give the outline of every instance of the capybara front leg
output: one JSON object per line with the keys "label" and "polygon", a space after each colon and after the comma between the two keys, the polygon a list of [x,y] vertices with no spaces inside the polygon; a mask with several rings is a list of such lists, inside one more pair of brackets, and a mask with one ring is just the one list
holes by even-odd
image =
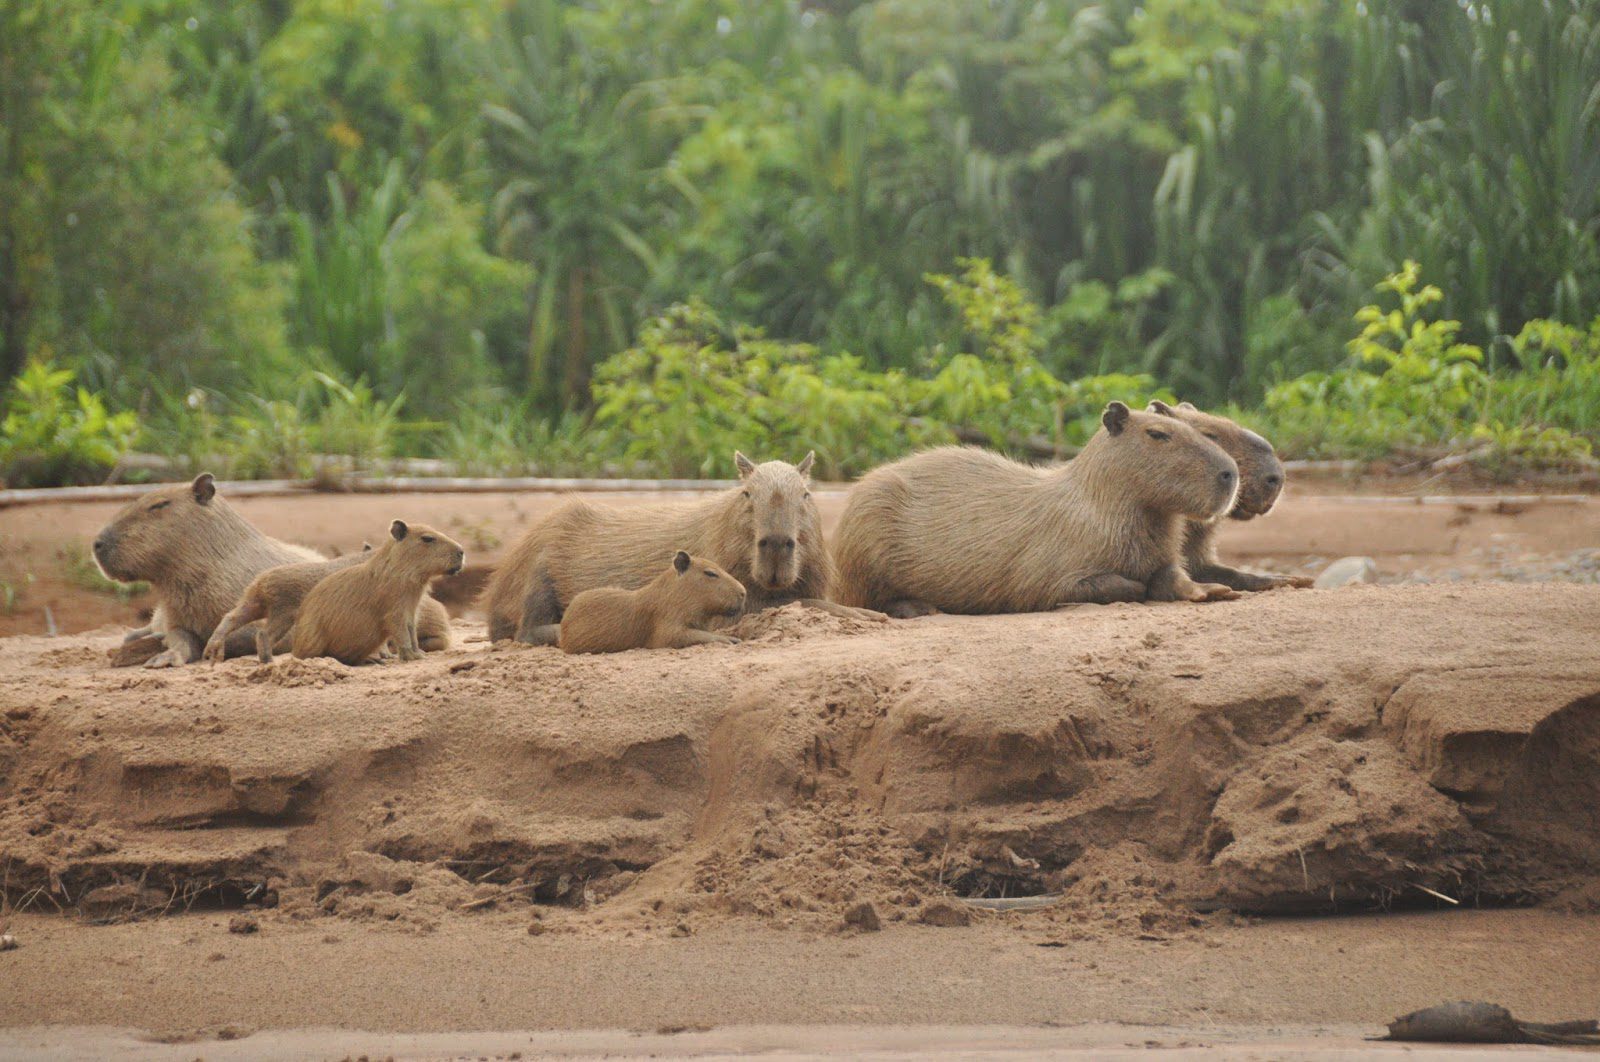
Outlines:
{"label": "capybara front leg", "polygon": [[516,635],[516,641],[532,645],[556,645],[559,640],[559,626],[563,610],[554,586],[548,575],[541,569],[535,572],[533,587],[525,599],[522,617]]}
{"label": "capybara front leg", "polygon": [[162,668],[186,665],[199,659],[203,649],[202,642],[197,634],[182,628],[171,628],[165,633],[164,638],[167,648],[145,662],[144,666],[148,668]]}
{"label": "capybara front leg", "polygon": [[123,642],[127,643],[150,637],[155,633],[153,625],[148,624],[142,627],[129,630],[124,637]]}
{"label": "capybara front leg", "polygon": [[1179,564],[1171,564],[1158,571],[1151,579],[1148,585],[1147,601],[1184,601],[1199,602],[1228,599],[1238,596],[1237,591],[1220,583],[1196,583]]}
{"label": "capybara front leg", "polygon": [[202,654],[204,659],[213,663],[221,662],[229,655],[240,655],[229,651],[229,638],[236,630],[261,618],[264,611],[260,603],[247,596],[232,610],[224,616],[206,643]]}
{"label": "capybara front leg", "polygon": [[802,598],[797,601],[804,606],[821,610],[843,618],[859,619],[874,622],[888,622],[890,617],[884,613],[869,609],[849,606],[819,598]]}
{"label": "capybara front leg", "polygon": [[1193,579],[1202,583],[1217,583],[1238,591],[1257,592],[1285,588],[1310,588],[1314,582],[1312,578],[1301,576],[1271,575],[1232,568],[1221,564],[1211,564],[1193,569],[1190,574]]}
{"label": "capybara front leg", "polygon": [[422,658],[423,653],[417,642],[417,628],[415,611],[408,613],[402,620],[398,637],[399,642],[397,655],[401,661],[414,661]]}
{"label": "capybara front leg", "polygon": [[1089,603],[1100,604],[1144,601],[1147,591],[1146,585],[1112,572],[1102,572],[1082,579],[1072,586],[1058,603],[1058,607],[1067,605]]}
{"label": "capybara front leg", "polygon": [[919,599],[906,598],[893,601],[887,604],[884,609],[884,614],[888,617],[895,619],[911,619],[929,615],[939,614],[940,610],[935,605]]}

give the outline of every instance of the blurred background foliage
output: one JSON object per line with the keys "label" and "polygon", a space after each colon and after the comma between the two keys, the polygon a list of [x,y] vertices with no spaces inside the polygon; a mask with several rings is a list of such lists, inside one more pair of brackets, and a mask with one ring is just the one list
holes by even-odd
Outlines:
{"label": "blurred background foliage", "polygon": [[3,0],[0,4],[0,384],[7,394],[0,472],[11,485],[102,479],[130,448],[237,475],[303,475],[328,452],[362,464],[400,455],[443,457],[464,471],[718,473],[730,448],[793,456],[815,446],[826,474],[847,476],[916,445],[959,438],[1015,449],[1081,441],[1105,399],[1178,398],[1233,411],[1296,455],[1333,456],[1453,448],[1499,467],[1586,462],[1600,425],[1600,2],[1484,0],[674,0]]}

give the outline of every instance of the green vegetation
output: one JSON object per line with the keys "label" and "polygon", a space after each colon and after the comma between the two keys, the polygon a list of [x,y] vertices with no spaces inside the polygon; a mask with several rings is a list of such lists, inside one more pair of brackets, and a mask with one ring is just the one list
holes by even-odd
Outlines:
{"label": "green vegetation", "polygon": [[9,486],[102,481],[132,448],[235,476],[314,476],[400,457],[441,457],[463,472],[725,474],[728,449],[793,456],[815,447],[825,475],[849,475],[919,445],[964,438],[1012,448],[1080,443],[1107,398],[1182,397],[1250,420],[1296,457],[1458,453],[1495,472],[1591,463],[1600,415],[1600,6],[1591,1],[1414,3],[1403,0],[839,0],[694,0],[652,5],[629,0],[302,0],[268,5],[202,0],[9,0],[0,6],[0,474]]}

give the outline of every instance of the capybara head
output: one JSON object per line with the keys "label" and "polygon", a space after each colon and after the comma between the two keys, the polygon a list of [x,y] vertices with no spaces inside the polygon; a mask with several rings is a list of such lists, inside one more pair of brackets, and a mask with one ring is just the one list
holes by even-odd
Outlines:
{"label": "capybara head", "polygon": [[391,524],[390,533],[394,542],[390,547],[397,559],[402,560],[407,566],[431,576],[458,574],[464,563],[464,551],[460,544],[430,526],[421,524],[408,524],[396,518]]}
{"label": "capybara head", "polygon": [[121,581],[159,578],[182,560],[204,555],[206,540],[222,532],[223,525],[232,522],[231,514],[217,494],[213,474],[204,472],[188,484],[171,485],[148,492],[126,506],[97,535],[91,548],[97,565],[108,578]]}
{"label": "capybara head", "polygon": [[1101,431],[1096,433],[1077,460],[1090,457],[1095,478],[1111,483],[1132,503],[1204,521],[1219,518],[1232,508],[1238,488],[1238,470],[1235,461],[1219,446],[1182,421],[1155,413],[1133,411],[1122,402],[1112,401],[1103,410]]}
{"label": "capybara head", "polygon": [[672,585],[674,599],[684,601],[687,612],[704,617],[740,615],[744,607],[746,595],[745,587],[730,574],[705,558],[692,556],[686,551],[680,550],[674,555],[673,566],[677,576]]}
{"label": "capybara head", "polygon": [[752,579],[766,590],[783,590],[795,584],[801,574],[803,550],[822,548],[814,530],[820,526],[820,517],[810,494],[808,474],[814,460],[814,452],[810,453],[796,466],[782,461],[770,461],[757,465],[739,452],[735,452],[735,461],[741,480],[741,492],[753,537],[754,557],[751,565]]}
{"label": "capybara head", "polygon": [[1240,478],[1238,497],[1228,516],[1233,519],[1246,520],[1271,512],[1284,487],[1284,469],[1272,446],[1265,438],[1227,418],[1200,411],[1192,403],[1184,402],[1174,407],[1159,401],[1151,401],[1148,411],[1183,421],[1223,448],[1237,462]]}

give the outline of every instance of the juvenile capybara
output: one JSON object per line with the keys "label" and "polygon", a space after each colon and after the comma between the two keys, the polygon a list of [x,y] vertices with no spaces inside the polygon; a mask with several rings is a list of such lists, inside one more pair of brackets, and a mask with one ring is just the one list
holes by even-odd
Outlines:
{"label": "juvenile capybara", "polygon": [[1218,519],[1233,506],[1238,482],[1237,464],[1219,447],[1182,422],[1112,402],[1103,410],[1102,426],[1073,460],[1056,468],[1038,469],[980,449],[948,447],[920,453],[870,472],[852,487],[834,537],[837,600],[906,618],[935,611],[978,613],[1037,611],[1078,602],[1201,600],[1233,596],[1227,587],[1190,581],[1179,563],[1184,521]]}
{"label": "juvenile capybara", "polygon": [[[120,667],[143,662],[148,668],[183,665],[197,660],[222,618],[237,602],[252,580],[263,571],[282,565],[326,560],[315,551],[268,537],[245,520],[218,491],[212,473],[203,473],[188,484],[158,488],[130,503],[99,532],[91,548],[97,564],[108,579],[150,582],[158,603],[149,625],[126,634],[125,646],[158,635],[166,648],[150,656],[115,654],[112,661]],[[423,647],[430,650],[449,648],[449,618],[444,608],[428,597],[420,608],[419,625]],[[255,648],[254,631],[238,629],[230,634],[225,651],[228,656],[246,655]]]}
{"label": "juvenile capybara", "polygon": [[741,484],[700,501],[618,509],[572,499],[532,527],[497,568],[485,591],[490,637],[541,645],[557,645],[563,611],[579,592],[600,587],[639,588],[654,579],[680,548],[718,565],[746,587],[746,613],[797,601],[849,616],[883,619],[862,609],[843,608],[824,599],[833,573],[822,535],[820,516],[810,496],[808,476],[815,454],[808,454],[797,466],[774,460],[757,465],[738,452],[734,454]]}
{"label": "juvenile capybara", "polygon": [[292,652],[297,658],[331,656],[347,664],[359,664],[376,657],[391,640],[401,661],[417,660],[423,653],[418,643],[418,607],[432,578],[460,571],[466,554],[458,543],[429,526],[393,520],[389,538],[364,561],[326,576],[306,594],[291,632]]}
{"label": "juvenile capybara", "polygon": [[715,564],[680,549],[669,566],[655,579],[636,591],[604,586],[575,594],[560,622],[559,648],[568,653],[606,653],[642,648],[679,648],[708,643],[737,644],[737,638],[703,629],[712,619],[737,617],[743,610],[747,591],[738,581]]}
{"label": "juvenile capybara", "polygon": [[[1187,401],[1174,406],[1155,400],[1148,405],[1148,411],[1182,420],[1224,449],[1238,464],[1240,481],[1238,496],[1227,518],[1243,522],[1269,513],[1281,495],[1285,481],[1284,469],[1269,441],[1228,418],[1203,412]],[[1189,521],[1186,528],[1183,553],[1186,570],[1193,580],[1222,584],[1239,591],[1260,591],[1285,587],[1310,587],[1314,581],[1309,578],[1255,573],[1226,566],[1218,559],[1216,540],[1222,525],[1220,521]]]}
{"label": "juvenile capybara", "polygon": [[259,662],[270,663],[275,652],[287,651],[290,646],[290,635],[302,602],[311,589],[332,573],[366,561],[371,554],[363,551],[331,560],[284,565],[269,569],[256,577],[246,589],[237,605],[221,620],[205,646],[203,656],[207,661],[220,662],[225,658],[229,639],[235,630],[254,623],[256,649]]}

